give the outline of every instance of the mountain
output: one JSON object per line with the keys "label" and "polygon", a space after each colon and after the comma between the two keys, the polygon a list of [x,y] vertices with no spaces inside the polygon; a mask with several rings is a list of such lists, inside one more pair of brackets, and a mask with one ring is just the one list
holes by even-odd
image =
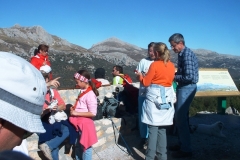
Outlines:
{"label": "mountain", "polygon": [[[5,51],[14,53],[28,60],[33,56],[34,52],[38,45],[42,43],[50,46],[49,55],[52,66],[54,77],[60,76],[61,87],[65,88],[74,87],[73,74],[81,68],[87,69],[92,75],[97,67],[104,67],[106,71],[106,78],[111,81],[112,77],[111,73],[113,65],[120,65],[124,67],[124,72],[130,75],[135,82],[135,76],[133,71],[136,67],[139,61],[147,55],[147,49],[142,48],[132,44],[122,41],[116,37],[112,37],[96,44],[93,44],[91,48],[89,49],[73,44],[61,38],[46,32],[41,26],[25,27],[18,25],[14,25],[13,27],[7,28],[0,28],[0,51]],[[219,54],[215,52],[203,49],[192,49],[196,54],[198,58],[200,68],[227,68],[232,77],[238,85],[239,84],[240,72],[240,56],[235,56],[224,54]],[[177,55],[171,51],[171,60],[177,65]]]}
{"label": "mountain", "polygon": [[122,41],[114,37],[113,37],[97,44],[95,44],[88,50],[96,54],[102,55],[107,60],[113,63],[116,63],[120,65],[129,66],[133,65],[136,66],[141,59],[145,57],[146,57],[147,51],[147,50],[128,43]]}
{"label": "mountain", "polygon": [[[118,62],[118,64],[123,65],[131,65],[131,63],[136,66],[140,60],[144,57],[146,57],[147,51],[147,49],[144,49],[120,40],[116,38],[110,38],[106,40],[92,46],[89,50],[90,51],[96,54],[98,54],[104,56],[102,57],[107,56],[108,58],[105,57],[106,60],[112,62]],[[192,50],[196,55],[198,59],[200,68],[227,68],[231,76],[237,85],[239,85],[240,81],[240,56],[229,55],[225,54],[219,54],[219,53],[208,50],[202,49],[192,49]],[[171,56],[171,61],[174,62],[176,67],[177,67],[177,54],[170,50]]]}
{"label": "mountain", "polygon": [[70,88],[74,87],[75,83],[73,80],[73,76],[75,72],[82,68],[86,69],[93,75],[94,71],[99,67],[105,68],[106,72],[106,78],[110,80],[113,78],[111,74],[112,68],[115,64],[119,64],[124,66],[124,71],[129,75],[135,68],[135,64],[130,61],[130,64],[124,65],[126,63],[121,63],[116,57],[116,63],[110,59],[107,55],[103,56],[99,54],[95,54],[91,51],[87,49],[77,45],[71,43],[54,35],[47,33],[41,26],[27,27],[21,27],[20,25],[16,25],[9,28],[0,28],[0,51],[12,52],[13,53],[20,56],[29,61],[32,56],[34,55],[34,51],[41,43],[49,45],[49,56],[51,63],[54,77],[61,76],[60,82],[62,88]]}

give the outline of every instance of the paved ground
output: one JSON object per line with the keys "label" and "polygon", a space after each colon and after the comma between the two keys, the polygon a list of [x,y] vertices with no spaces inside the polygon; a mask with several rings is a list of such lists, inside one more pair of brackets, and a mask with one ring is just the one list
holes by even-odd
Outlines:
{"label": "paved ground", "polygon": [[[201,124],[205,124],[210,125],[216,122],[221,121],[224,125],[222,132],[227,138],[218,137],[205,134],[197,133],[196,132],[191,135],[193,154],[192,158],[187,158],[193,160],[238,160],[240,156],[240,137],[239,139],[240,133],[240,116],[230,115],[206,114],[198,114],[195,116],[190,118],[190,124],[194,125]],[[139,145],[140,143],[140,137],[136,135],[132,135],[130,136],[124,137],[124,139],[128,145],[133,155],[131,155],[123,141],[119,144],[112,145],[102,151],[96,154],[93,150],[93,160],[144,160],[145,156],[144,157],[145,150],[141,149]],[[40,152],[37,148],[37,138],[32,135],[32,145],[33,150],[30,153],[32,158],[38,160],[43,159]],[[71,156],[68,154],[64,154],[64,150],[62,148],[60,151],[60,160],[72,160]],[[168,135],[168,144],[175,144],[177,141],[177,137],[173,135]],[[168,160],[175,160],[171,156],[171,152],[168,152]],[[179,160],[185,160],[184,158]]]}
{"label": "paved ground", "polygon": [[[118,144],[112,145],[102,151],[97,153],[97,155],[94,151],[93,156],[93,160],[131,160],[136,159],[140,160],[144,159],[144,150],[139,149],[140,137],[135,135],[131,136],[124,137],[124,139],[127,144],[127,146],[125,145],[123,141],[122,141]],[[131,154],[132,152],[132,156]],[[130,149],[127,149],[128,148]]]}
{"label": "paved ground", "polygon": [[[190,123],[194,125],[197,124],[207,124],[209,125],[219,121],[223,122],[224,126],[222,133],[227,137],[225,138],[218,137],[212,136],[206,134],[196,133],[191,134],[191,138],[192,144],[193,154],[192,158],[187,158],[194,160],[238,160],[240,156],[239,148],[240,148],[240,116],[228,115],[206,114],[199,114],[190,118]],[[117,145],[113,145],[98,153],[98,157],[94,152],[93,160],[134,160],[132,159],[140,160],[144,160],[144,150],[139,148],[140,138],[137,136],[129,136],[124,138],[127,142],[130,149],[134,156],[130,156],[126,153],[127,150],[124,144],[120,145],[121,150]],[[177,137],[173,135],[168,135],[168,144],[173,144],[177,141]],[[168,152],[168,160],[175,160],[171,156],[171,152]],[[181,159],[184,160],[186,159]]]}

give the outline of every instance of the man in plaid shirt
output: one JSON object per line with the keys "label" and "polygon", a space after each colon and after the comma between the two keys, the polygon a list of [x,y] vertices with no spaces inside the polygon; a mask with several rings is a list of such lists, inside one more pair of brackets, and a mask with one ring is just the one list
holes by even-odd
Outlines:
{"label": "man in plaid shirt", "polygon": [[192,152],[190,138],[189,121],[189,108],[197,90],[197,84],[199,76],[198,71],[198,61],[196,56],[190,49],[186,47],[183,35],[179,33],[175,33],[169,38],[169,42],[173,51],[178,54],[178,68],[174,79],[178,84],[176,91],[177,99],[175,110],[175,122],[177,130],[178,136],[179,141],[177,145],[171,146],[169,148],[170,150],[175,151],[172,155],[175,158],[192,157]]}

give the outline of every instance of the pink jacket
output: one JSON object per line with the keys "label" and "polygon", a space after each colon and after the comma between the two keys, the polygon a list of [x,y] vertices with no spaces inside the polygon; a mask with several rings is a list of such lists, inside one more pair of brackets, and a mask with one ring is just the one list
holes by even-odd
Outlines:
{"label": "pink jacket", "polygon": [[81,117],[70,117],[69,120],[74,126],[75,127],[77,131],[81,130],[81,137],[79,142],[83,145],[84,149],[84,151],[91,146],[96,143],[97,143],[98,139],[97,138],[95,126],[93,120],[91,118]]}
{"label": "pink jacket", "polygon": [[[69,121],[73,124],[77,131],[81,130],[81,137],[79,142],[83,145],[84,149],[85,150],[94,144],[98,141],[97,138],[95,126],[93,121],[91,118],[83,117],[79,117],[81,116],[77,117],[69,117]],[[78,100],[74,106],[75,107],[75,111],[80,112],[90,112],[95,115],[96,115],[97,109],[97,98],[95,94],[92,90],[93,89],[89,88],[85,90],[82,90],[82,97],[80,93],[80,95],[78,98]],[[83,92],[86,91],[85,93]]]}

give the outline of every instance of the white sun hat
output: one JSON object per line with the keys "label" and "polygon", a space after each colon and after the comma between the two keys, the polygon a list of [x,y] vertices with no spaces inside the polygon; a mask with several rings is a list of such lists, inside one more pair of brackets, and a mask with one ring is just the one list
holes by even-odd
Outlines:
{"label": "white sun hat", "polygon": [[31,64],[22,58],[18,56],[11,53],[4,52],[0,52],[0,118],[10,122],[15,125],[27,131],[31,132],[40,133],[44,133],[46,129],[44,129],[41,121],[40,116],[42,112],[42,107],[44,103],[47,90],[46,83],[41,73]]}
{"label": "white sun hat", "polygon": [[43,65],[45,66],[41,66],[39,70],[44,73],[48,73],[47,74],[51,72],[51,67],[48,65]]}

